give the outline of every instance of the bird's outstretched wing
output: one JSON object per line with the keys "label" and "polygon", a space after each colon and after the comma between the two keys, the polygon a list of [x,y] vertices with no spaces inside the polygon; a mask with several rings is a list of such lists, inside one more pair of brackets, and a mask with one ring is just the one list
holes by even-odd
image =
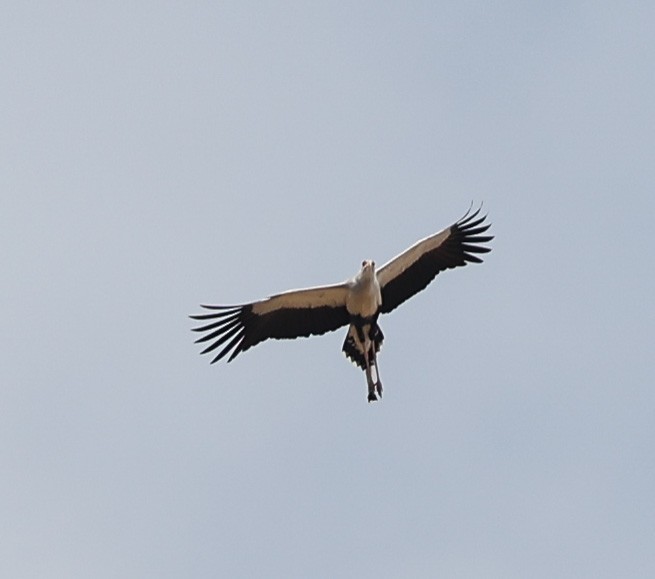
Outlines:
{"label": "bird's outstretched wing", "polygon": [[420,241],[382,266],[376,274],[381,287],[382,299],[381,313],[388,313],[408,299],[425,288],[439,273],[447,269],[463,266],[470,262],[478,263],[483,260],[474,254],[488,253],[491,249],[483,244],[493,239],[493,236],[480,235],[487,231],[491,224],[485,223],[486,216],[478,217],[480,209],[472,213],[468,212],[458,221],[449,227]]}
{"label": "bird's outstretched wing", "polygon": [[195,343],[210,342],[201,354],[209,353],[226,343],[222,350],[213,358],[212,363],[216,362],[231,352],[228,362],[235,358],[238,354],[267,339],[290,339],[326,333],[345,325],[350,321],[346,306],[348,283],[290,291],[275,295],[263,300],[244,305],[228,306],[203,305],[202,307],[213,312],[189,316],[196,320],[211,320],[208,324],[193,329],[193,331],[205,333]]}

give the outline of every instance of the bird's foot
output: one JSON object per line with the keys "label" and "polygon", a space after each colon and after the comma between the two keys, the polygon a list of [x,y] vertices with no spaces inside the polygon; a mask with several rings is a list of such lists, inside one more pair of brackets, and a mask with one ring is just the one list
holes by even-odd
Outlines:
{"label": "bird's foot", "polygon": [[376,395],[374,390],[369,390],[368,399],[369,404],[370,402],[377,401],[378,399]]}
{"label": "bird's foot", "polygon": [[382,398],[382,394],[383,390],[382,385],[380,381],[378,381],[375,385],[376,390],[378,395]]}

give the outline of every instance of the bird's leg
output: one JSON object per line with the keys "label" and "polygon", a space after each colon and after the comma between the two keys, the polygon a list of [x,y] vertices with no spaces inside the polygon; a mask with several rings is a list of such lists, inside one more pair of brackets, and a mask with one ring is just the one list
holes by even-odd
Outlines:
{"label": "bird's leg", "polygon": [[365,370],[368,388],[368,402],[376,401],[377,397],[375,391],[375,384],[372,377],[371,366],[371,362],[369,358],[370,340],[365,335],[364,329],[360,327],[357,327],[357,336],[361,344],[365,362]]}
{"label": "bird's leg", "polygon": [[369,345],[368,352],[370,352],[369,358],[371,362],[371,366],[375,368],[375,372],[376,378],[374,384],[377,393],[381,398],[383,388],[380,379],[376,348],[377,340],[383,336],[375,320],[374,323],[369,328]]}
{"label": "bird's leg", "polygon": [[379,369],[376,352],[375,344],[374,342],[371,348],[372,356],[372,365],[375,366],[376,380],[374,385],[378,395],[381,397],[383,389],[380,378]]}
{"label": "bird's leg", "polygon": [[371,364],[369,360],[368,351],[365,350],[365,355],[366,375],[368,387],[368,402],[376,401],[377,400],[375,384],[373,380],[372,375]]}

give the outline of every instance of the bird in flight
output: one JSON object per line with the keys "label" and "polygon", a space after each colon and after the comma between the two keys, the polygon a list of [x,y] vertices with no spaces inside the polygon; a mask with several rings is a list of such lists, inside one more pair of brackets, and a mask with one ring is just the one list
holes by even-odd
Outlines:
{"label": "bird in flight", "polygon": [[482,259],[475,254],[483,254],[492,250],[484,244],[492,240],[493,236],[484,235],[490,226],[479,210],[468,211],[461,219],[441,231],[419,241],[377,269],[374,261],[364,260],[360,270],[353,278],[341,283],[287,291],[252,303],[228,306],[216,305],[202,305],[209,313],[189,316],[204,323],[192,330],[203,334],[195,343],[209,343],[200,354],[210,353],[223,346],[210,363],[218,361],[229,354],[228,362],[232,361],[237,355],[268,339],[290,339],[322,334],[349,325],[342,349],[346,356],[365,372],[368,386],[368,402],[377,401],[382,392],[377,356],[384,338],[378,319],[380,315],[388,313],[422,290],[442,271],[472,263],[481,263]]}

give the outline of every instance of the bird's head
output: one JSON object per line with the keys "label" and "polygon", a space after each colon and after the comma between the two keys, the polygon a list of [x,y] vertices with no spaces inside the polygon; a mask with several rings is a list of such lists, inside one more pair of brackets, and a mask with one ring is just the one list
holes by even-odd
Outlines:
{"label": "bird's head", "polygon": [[362,266],[361,270],[362,274],[367,275],[373,275],[375,272],[375,262],[371,260],[365,260],[362,262]]}

